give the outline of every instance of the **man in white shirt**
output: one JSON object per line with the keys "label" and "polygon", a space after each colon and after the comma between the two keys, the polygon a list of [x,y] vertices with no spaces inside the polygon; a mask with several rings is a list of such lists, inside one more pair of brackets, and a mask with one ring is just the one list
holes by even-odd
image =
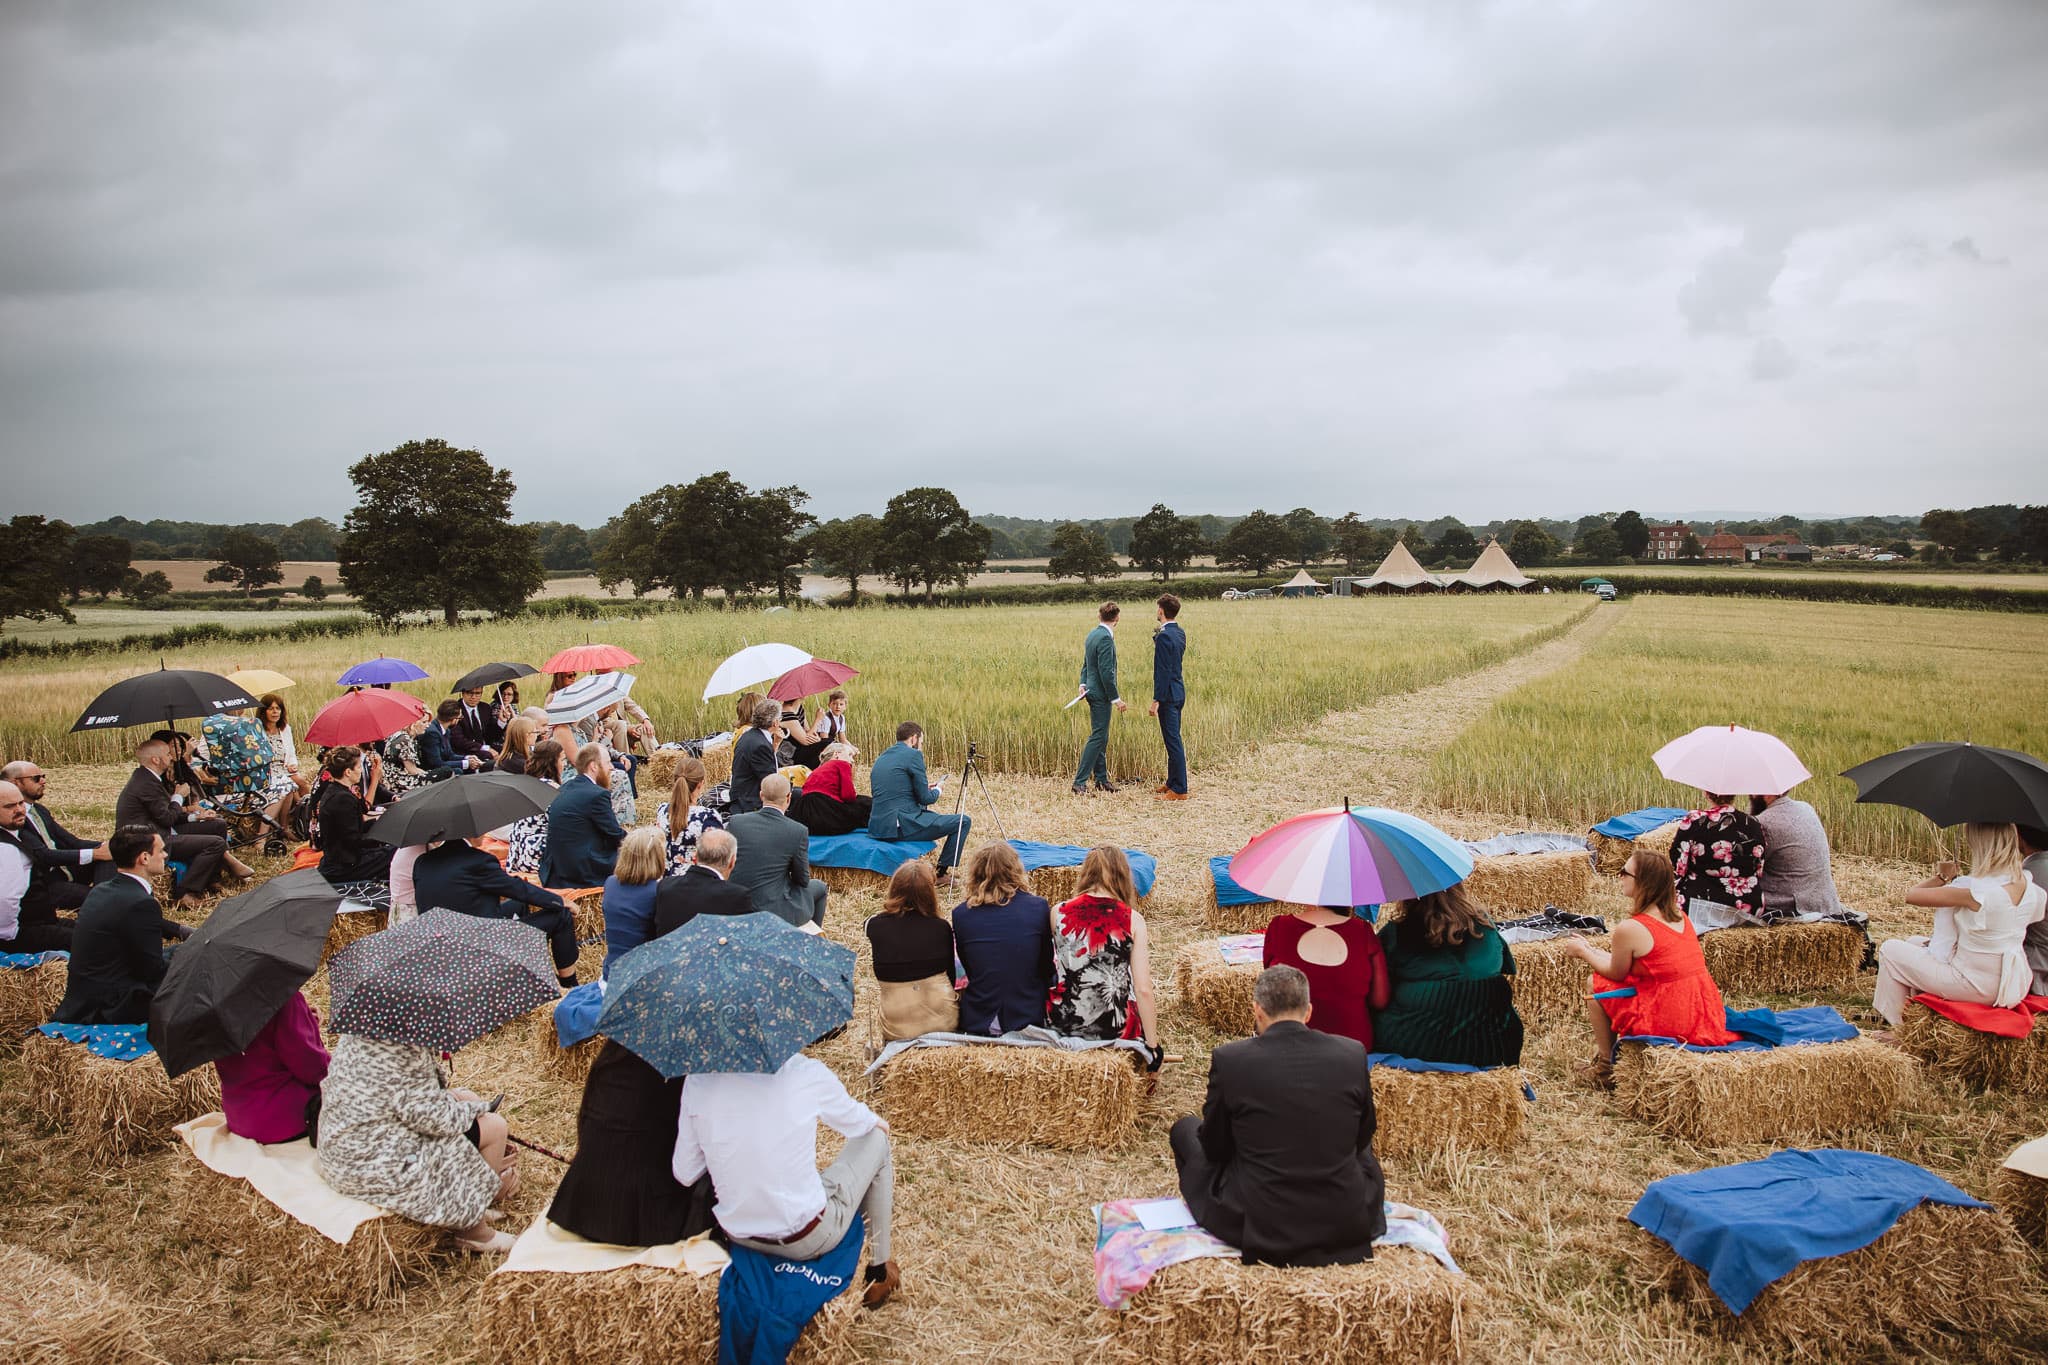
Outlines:
{"label": "man in white shirt", "polygon": [[21,842],[21,833],[26,823],[28,802],[22,789],[12,781],[0,781],[0,952],[27,953],[70,950],[74,924],[68,919],[60,919],[48,907],[47,898],[31,895],[40,880],[46,883],[55,873],[46,867],[40,877],[28,851]]}
{"label": "man in white shirt", "polygon": [[[762,1253],[801,1262],[816,1259],[841,1243],[857,1210],[865,1221],[869,1250],[863,1306],[877,1308],[891,1296],[901,1277],[890,1255],[893,1163],[886,1122],[850,1095],[828,1066],[798,1053],[773,1074],[691,1074],[684,1084],[672,1167],[676,1180],[688,1187],[709,1170],[718,1194],[714,1215],[733,1241]],[[848,1138],[840,1158],[820,1173],[815,1166],[816,1126],[821,1120]]]}

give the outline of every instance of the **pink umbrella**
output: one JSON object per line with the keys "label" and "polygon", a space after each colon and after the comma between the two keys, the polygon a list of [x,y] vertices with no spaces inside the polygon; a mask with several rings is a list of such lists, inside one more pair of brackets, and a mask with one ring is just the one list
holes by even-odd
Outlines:
{"label": "pink umbrella", "polygon": [[1410,899],[1449,887],[1471,875],[1474,865],[1470,851],[1447,834],[1415,816],[1383,808],[1355,807],[1347,805],[1296,815],[1254,837],[1229,863],[1229,877],[1244,889],[1271,900],[1323,906],[1362,906]]}
{"label": "pink umbrella", "polygon": [[408,726],[427,712],[423,702],[410,694],[383,690],[365,690],[346,694],[322,708],[307,728],[305,737],[308,742],[323,746],[370,743],[383,739]]}
{"label": "pink umbrella", "polygon": [[1665,777],[1712,794],[1781,795],[1812,775],[1784,742],[1772,735],[1733,725],[1700,727],[1658,749],[1652,760]]}
{"label": "pink umbrella", "polygon": [[587,644],[568,648],[559,652],[541,666],[541,671],[548,673],[581,673],[629,667],[640,664],[639,658],[623,648],[608,644]]}
{"label": "pink umbrella", "polygon": [[764,695],[778,701],[793,701],[834,688],[859,675],[858,670],[842,663],[815,658],[784,673],[771,684]]}

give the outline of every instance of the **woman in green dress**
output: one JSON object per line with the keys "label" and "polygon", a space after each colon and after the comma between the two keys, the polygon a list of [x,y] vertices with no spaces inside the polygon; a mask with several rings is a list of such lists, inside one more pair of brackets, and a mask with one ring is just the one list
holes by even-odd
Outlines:
{"label": "woman in green dress", "polygon": [[1525,1029],[1514,1007],[1510,980],[1516,965],[1504,940],[1460,884],[1408,903],[1401,919],[1378,930],[1391,978],[1389,1005],[1374,1018],[1374,1051],[1423,1060],[1487,1067],[1519,1064]]}

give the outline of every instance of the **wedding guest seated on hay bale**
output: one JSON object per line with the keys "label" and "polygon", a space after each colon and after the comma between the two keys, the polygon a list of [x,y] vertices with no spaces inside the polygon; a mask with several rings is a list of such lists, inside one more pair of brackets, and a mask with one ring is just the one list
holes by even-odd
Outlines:
{"label": "wedding guest seated on hay bale", "polygon": [[894,873],[881,910],[867,920],[863,929],[871,947],[872,969],[879,985],[882,1040],[895,1041],[934,1032],[955,1032],[959,1022],[959,1008],[954,986],[955,953],[953,931],[939,910],[933,869],[918,861],[905,864]]}
{"label": "wedding guest seated on hay bale", "polygon": [[60,900],[58,885],[61,881],[64,890],[81,892],[75,904],[83,902],[85,888],[69,881],[54,864],[36,860],[23,842],[29,804],[21,788],[13,781],[0,781],[0,953],[21,954],[68,951],[76,925],[74,918],[55,914]]}
{"label": "wedding guest seated on hay bale", "polygon": [[1907,904],[1935,910],[1931,938],[1889,939],[1880,946],[1878,978],[1874,991],[1874,1007],[1891,1025],[1900,1025],[1906,1000],[1922,991],[1950,1000],[1999,1008],[2015,1006],[2032,990],[2033,977],[2025,952],[2026,930],[2043,919],[2048,893],[2023,866],[2018,833],[2012,824],[1971,823],[1965,825],[1971,872],[1965,876],[1956,862],[1942,862],[1934,875],[1907,892]]}
{"label": "wedding guest seated on hay bale", "polygon": [[673,782],[669,800],[658,805],[655,824],[665,837],[667,854],[666,875],[682,876],[694,860],[697,844],[706,831],[726,828],[721,813],[701,803],[711,783],[705,765],[699,758],[685,754],[675,760]]}
{"label": "wedding guest seated on hay bale", "polygon": [[1072,1037],[1097,1040],[1140,1039],[1151,1054],[1150,1068],[1156,1072],[1161,1058],[1147,926],[1143,914],[1132,907],[1136,896],[1128,861],[1120,848],[1105,846],[1090,850],[1078,878],[1079,894],[1050,911],[1054,980],[1048,999],[1048,1021],[1052,1031]]}
{"label": "wedding guest seated on hay bale", "polygon": [[728,880],[738,857],[737,841],[728,829],[707,829],[696,847],[696,860],[684,875],[661,878],[656,889],[654,933],[659,938],[702,914],[740,916],[756,913],[745,889]]}
{"label": "wedding guest seated on hay bale", "polygon": [[968,860],[965,900],[951,912],[954,947],[966,981],[958,1000],[958,1032],[979,1036],[993,1036],[1046,1022],[1046,1001],[1053,981],[1051,909],[1046,900],[1031,893],[1019,857],[1007,841],[982,846]]}
{"label": "wedding guest seated on hay bale", "polygon": [[396,851],[393,845],[366,838],[369,812],[359,788],[363,779],[363,753],[353,745],[345,745],[329,750],[322,764],[329,779],[317,799],[321,856],[319,866],[320,874],[333,884],[388,881],[390,863]]}
{"label": "wedding guest seated on hay bale", "polygon": [[684,1078],[665,1079],[655,1067],[615,1041],[606,1039],[584,1083],[577,1119],[577,1147],[546,1214],[550,1222],[588,1241],[631,1247],[657,1246],[685,1240],[712,1227],[710,1178],[706,1176],[687,1186],[677,1181],[673,1168]]}
{"label": "wedding guest seated on hay bale", "polygon": [[1408,903],[1401,918],[1377,933],[1390,983],[1387,1003],[1373,1016],[1373,1050],[1412,1059],[1490,1067],[1519,1065],[1524,1035],[1511,984],[1516,962],[1499,932],[1468,895],[1462,882]]}
{"label": "wedding guest seated on hay bale", "polygon": [[872,803],[867,832],[876,839],[887,841],[912,841],[943,840],[938,857],[939,884],[950,885],[950,874],[972,829],[972,819],[966,815],[948,816],[930,810],[941,798],[941,786],[928,780],[922,747],[924,734],[921,724],[907,720],[896,728],[896,743],[877,757],[870,772]]}
{"label": "wedding guest seated on hay bale", "polygon": [[621,846],[611,876],[604,881],[602,898],[605,933],[604,975],[608,975],[612,965],[620,956],[652,938],[655,931],[655,902],[667,857],[666,842],[660,825],[640,827],[630,832]]}
{"label": "wedding guest seated on hay bale", "polygon": [[1373,925],[1347,907],[1301,907],[1270,920],[1264,933],[1263,966],[1287,965],[1300,970],[1307,979],[1317,1012],[1311,1028],[1355,1040],[1369,1051],[1375,1048],[1373,1015],[1388,1005],[1390,988],[1387,961]]}
{"label": "wedding guest seated on hay bale", "polygon": [[427,909],[439,908],[487,919],[516,919],[547,935],[560,985],[573,989],[579,951],[573,911],[559,894],[510,875],[497,859],[477,845],[481,840],[450,839],[418,857],[412,869],[416,904]]}
{"label": "wedding guest seated on hay bale", "polygon": [[625,835],[616,818],[611,797],[612,769],[608,753],[601,745],[592,743],[575,750],[574,772],[564,780],[547,813],[547,842],[538,867],[541,885],[553,888],[599,888],[611,870]]}
{"label": "wedding guest seated on hay bale", "polygon": [[760,783],[758,809],[733,816],[728,826],[739,844],[739,857],[732,874],[733,881],[746,889],[757,911],[773,914],[794,926],[814,925],[823,929],[828,893],[826,882],[810,875],[808,832],[787,814],[793,790],[788,778],[775,772]]}
{"label": "wedding guest seated on hay bale", "polygon": [[135,1025],[148,1023],[150,1002],[166,971],[166,957],[159,930],[160,910],[154,894],[154,880],[168,864],[163,838],[153,827],[129,825],[118,828],[108,843],[117,874],[92,889],[81,906],[72,940],[66,992],[51,1022],[75,1025]]}
{"label": "wedding guest seated on hay bale", "polygon": [[293,1141],[306,1136],[318,1112],[317,1101],[332,1058],[321,1040],[318,1016],[301,992],[295,992],[241,1053],[216,1059],[213,1064],[219,1078],[222,1112],[229,1132],[266,1145]]}

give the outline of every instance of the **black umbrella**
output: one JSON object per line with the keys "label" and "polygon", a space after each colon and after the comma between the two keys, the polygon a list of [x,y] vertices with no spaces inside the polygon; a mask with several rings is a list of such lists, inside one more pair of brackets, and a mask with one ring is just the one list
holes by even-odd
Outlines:
{"label": "black umbrella", "polygon": [[274,877],[254,890],[224,901],[173,955],[151,1004],[147,1035],[171,1077],[244,1050],[316,970],[342,893],[311,868]]}
{"label": "black umbrella", "polygon": [[452,1051],[561,996],[544,933],[513,919],[489,919],[436,908],[407,923],[360,939],[335,955],[328,964],[333,1030],[379,1040],[406,1043],[436,1051]]}
{"label": "black umbrella", "polygon": [[71,731],[101,730],[148,724],[162,725],[179,718],[205,717],[255,705],[255,700],[246,689],[222,676],[201,670],[170,670],[161,666],[159,671],[125,679],[102,692],[80,716]]}
{"label": "black umbrella", "polygon": [[1852,767],[1841,774],[1857,783],[1860,803],[1890,804],[1918,811],[1943,828],[1967,822],[2008,823],[2048,826],[2048,765],[2023,752],[1965,743],[1934,742],[1917,744]]}
{"label": "black umbrella", "polygon": [[365,831],[368,837],[402,847],[449,839],[468,838],[548,810],[557,790],[529,776],[496,772],[462,777],[421,788],[397,800]]}
{"label": "black umbrella", "polygon": [[538,670],[522,663],[512,662],[491,662],[473,669],[455,681],[451,689],[451,695],[474,689],[482,689],[523,677],[536,675]]}

